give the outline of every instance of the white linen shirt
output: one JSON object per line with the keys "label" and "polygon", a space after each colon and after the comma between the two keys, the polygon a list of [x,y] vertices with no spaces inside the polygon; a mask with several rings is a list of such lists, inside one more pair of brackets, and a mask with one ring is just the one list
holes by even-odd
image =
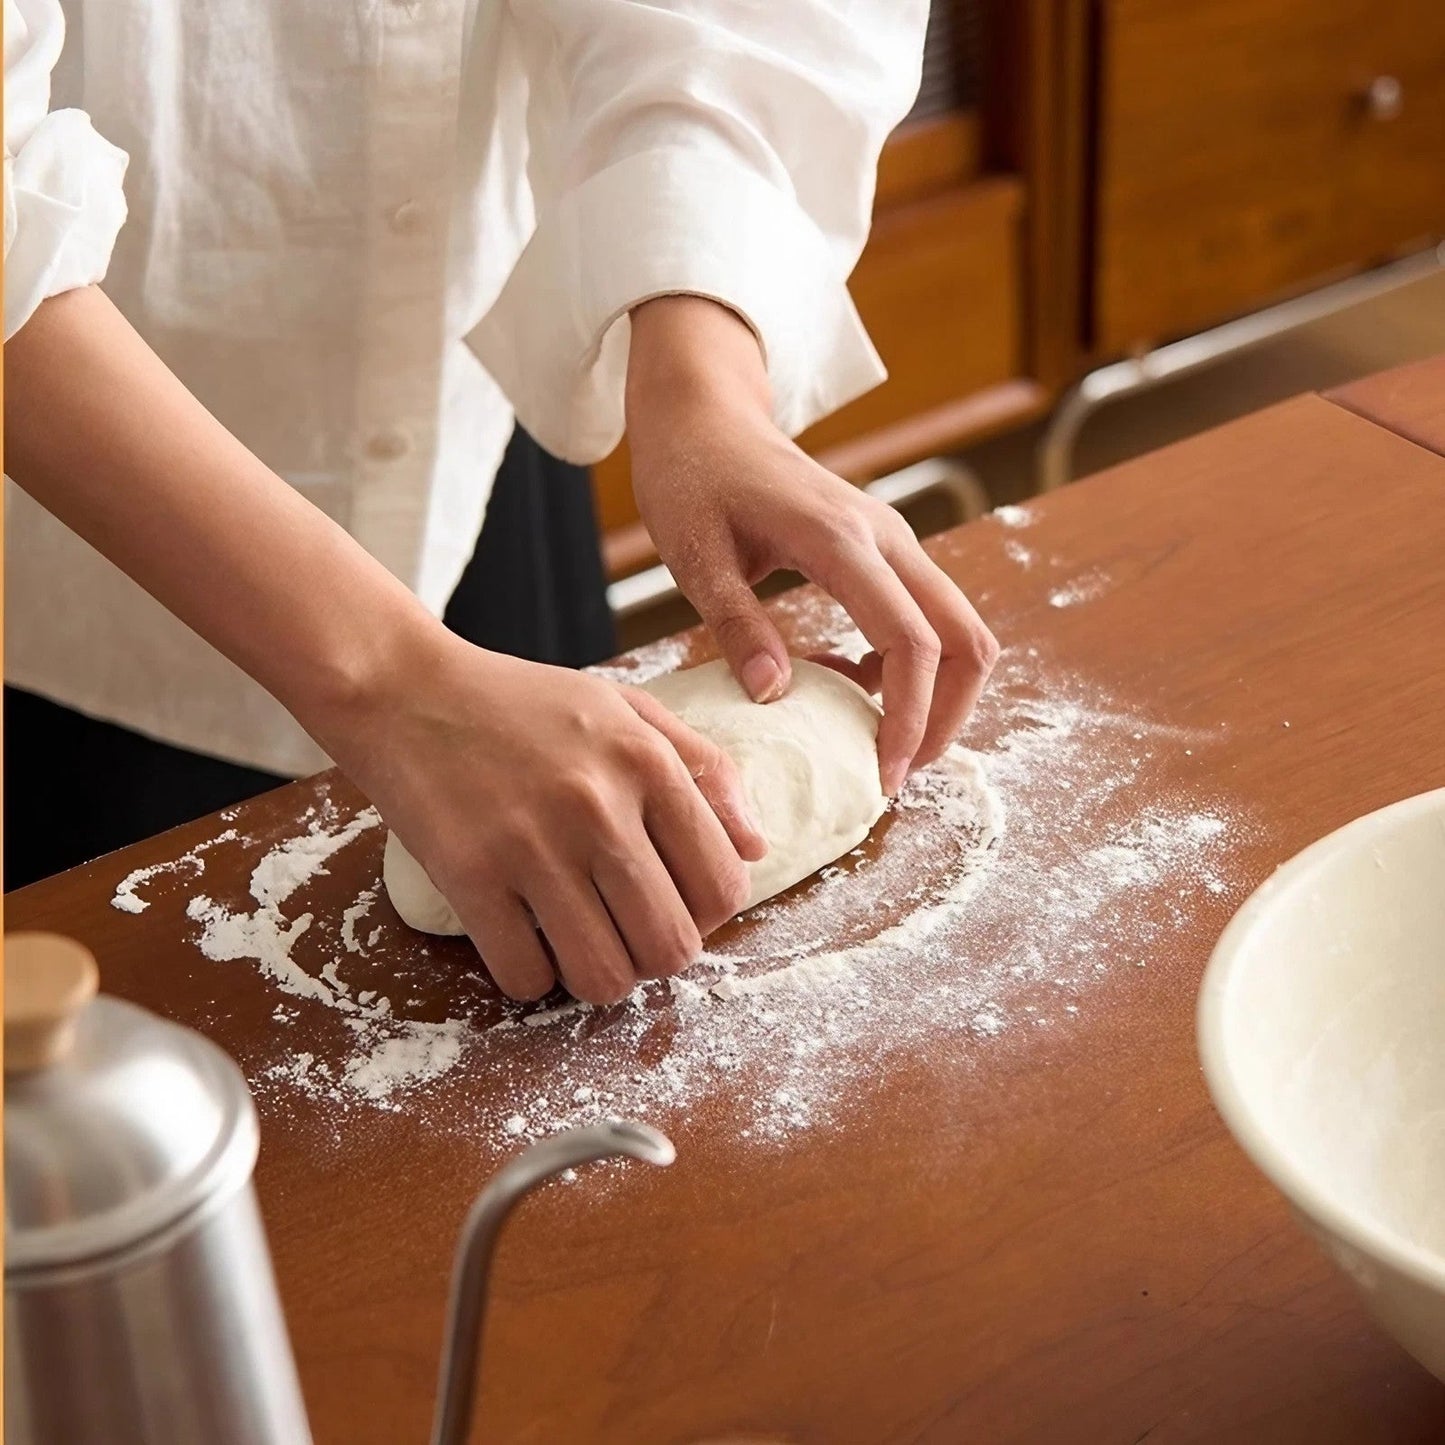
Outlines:
{"label": "white linen shirt", "polygon": [[[877,153],[917,90],[927,0],[360,0],[67,0],[68,40],[58,0],[5,0],[5,333],[8,338],[47,296],[97,280],[188,387],[247,445],[440,612],[472,551],[514,415],[553,454],[584,463],[606,455],[621,437],[629,307],[660,293],[699,293],[729,304],[752,325],[764,348],[779,425],[792,434],[884,378],[844,286],[867,234]],[[14,486],[7,483],[6,677],[16,685],[179,746],[290,775],[322,767],[324,755],[274,700]]]}

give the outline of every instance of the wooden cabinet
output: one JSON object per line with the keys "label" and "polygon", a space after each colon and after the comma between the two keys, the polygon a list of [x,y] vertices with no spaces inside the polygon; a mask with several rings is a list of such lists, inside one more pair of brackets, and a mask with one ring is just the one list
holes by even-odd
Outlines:
{"label": "wooden cabinet", "polygon": [[1440,0],[1102,0],[1099,10],[1094,341],[1098,351],[1114,352],[1202,327],[1445,232],[1445,4]]}

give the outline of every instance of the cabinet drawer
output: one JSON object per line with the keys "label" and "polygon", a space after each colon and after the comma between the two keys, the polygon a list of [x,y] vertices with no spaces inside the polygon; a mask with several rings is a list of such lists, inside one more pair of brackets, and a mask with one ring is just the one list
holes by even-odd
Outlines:
{"label": "cabinet drawer", "polygon": [[1370,263],[1410,243],[1445,233],[1445,4],[1440,0],[1101,0],[1094,343],[1107,352],[1200,328],[1337,271]]}

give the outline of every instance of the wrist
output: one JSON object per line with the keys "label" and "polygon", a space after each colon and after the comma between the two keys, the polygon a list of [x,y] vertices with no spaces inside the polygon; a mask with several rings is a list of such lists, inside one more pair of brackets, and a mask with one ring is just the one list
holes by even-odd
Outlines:
{"label": "wrist", "polygon": [[398,583],[397,588],[352,609],[339,609],[315,660],[287,670],[291,675],[273,690],[322,748],[352,774],[365,765],[373,743],[384,742],[389,723],[406,712],[425,691],[426,680],[440,675],[459,640]]}
{"label": "wrist", "polygon": [[694,409],[771,411],[771,393],[760,343],[749,325],[729,307],[697,295],[655,297],[633,309],[625,401],[628,434],[643,433],[655,425],[675,425],[678,416]]}

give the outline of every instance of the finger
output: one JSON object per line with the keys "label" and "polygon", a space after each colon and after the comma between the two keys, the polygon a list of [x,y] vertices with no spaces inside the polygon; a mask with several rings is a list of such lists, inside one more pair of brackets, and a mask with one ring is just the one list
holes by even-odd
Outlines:
{"label": "finger", "polygon": [[470,896],[458,915],[481,956],[486,969],[503,993],[517,1000],[536,1000],[551,992],[557,980],[530,916],[519,897],[509,892],[499,892],[489,897]]}
{"label": "finger", "polygon": [[883,718],[878,733],[880,776],[885,793],[895,795],[904,782],[927,728],[941,645],[926,616],[874,542],[839,547],[823,576],[811,577],[837,598],[882,659]]}
{"label": "finger", "polygon": [[725,566],[709,570],[703,569],[688,591],[688,597],[710,630],[739,683],[756,702],[767,703],[785,694],[791,679],[791,660],[777,628],[742,576],[733,567]]}
{"label": "finger", "polygon": [[608,912],[589,876],[559,866],[534,875],[525,890],[526,900],[549,945],[564,986],[576,999],[593,1004],[612,1004],[628,996],[637,981],[631,959]]}
{"label": "finger", "polygon": [[635,972],[645,977],[659,978],[678,974],[698,959],[702,947],[700,933],[651,840],[639,824],[634,836],[622,838],[620,847],[609,849],[593,863],[593,881],[631,958]]}
{"label": "finger", "polygon": [[928,619],[941,643],[941,654],[927,730],[915,758],[915,766],[935,761],[958,735],[980,696],[998,656],[998,645],[992,633],[956,583],[927,554],[911,537],[895,547],[884,544],[885,554]]}
{"label": "finger", "polygon": [[705,936],[739,912],[748,897],[749,886],[747,869],[724,827],[679,758],[675,753],[676,763],[669,776],[657,778],[647,792],[643,824],[700,934]]}
{"label": "finger", "polygon": [[882,659],[876,651],[870,651],[857,660],[839,654],[824,652],[809,654],[808,660],[834,671],[845,677],[870,694],[877,695],[881,689],[882,673]]}
{"label": "finger", "polygon": [[757,861],[767,854],[768,844],[754,810],[748,800],[736,767],[723,750],[685,724],[656,698],[641,689],[627,689],[628,700],[638,715],[667,740],[708,805],[716,816],[736,852],[746,861]]}

